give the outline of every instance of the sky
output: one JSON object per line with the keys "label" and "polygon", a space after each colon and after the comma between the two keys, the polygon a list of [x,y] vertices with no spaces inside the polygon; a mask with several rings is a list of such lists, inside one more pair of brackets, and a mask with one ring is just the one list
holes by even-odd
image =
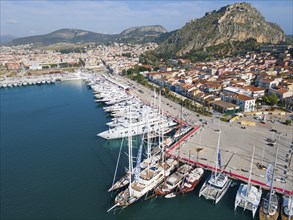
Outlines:
{"label": "sky", "polygon": [[[161,1],[153,0],[147,0],[125,1],[121,0],[109,1],[82,1],[74,0],[68,1],[50,0],[34,0],[30,1],[22,0],[0,0],[1,35],[12,35],[18,37],[46,34],[62,28],[70,28],[79,29],[101,33],[114,34],[119,33],[128,28],[137,26],[150,25],[161,25],[169,31],[175,30],[180,28],[191,19],[203,17],[205,13],[213,10],[217,10],[223,6],[243,1],[235,1],[207,0],[203,1],[197,0],[165,0]],[[250,3],[261,12],[267,21],[273,22],[279,24],[286,34],[293,34],[293,0],[249,0],[245,2]]]}

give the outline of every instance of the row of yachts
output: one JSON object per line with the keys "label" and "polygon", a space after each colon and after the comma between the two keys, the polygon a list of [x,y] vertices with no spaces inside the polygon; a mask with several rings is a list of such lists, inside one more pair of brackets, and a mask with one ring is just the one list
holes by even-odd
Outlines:
{"label": "row of yachts", "polygon": [[23,80],[19,80],[11,82],[0,82],[0,88],[9,88],[25,86],[36,85],[53,84],[58,80],[54,78],[47,78],[45,79],[41,79]]}
{"label": "row of yachts", "polygon": [[[88,79],[87,83],[94,91],[96,102],[100,103],[104,103],[104,110],[112,116],[112,120],[108,123],[109,129],[96,135],[106,139],[127,139],[128,147],[128,167],[125,174],[120,178],[116,178],[117,170],[117,165],[116,168],[113,183],[108,191],[117,191],[114,201],[114,204],[108,211],[119,207],[124,208],[143,198],[148,198],[154,196],[163,196],[168,199],[174,197],[179,193],[183,194],[193,191],[203,178],[204,174],[204,170],[200,167],[196,167],[192,164],[184,163],[179,162],[179,155],[176,157],[168,155],[166,151],[175,142],[181,139],[185,135],[192,130],[191,126],[179,124],[174,119],[163,114],[160,108],[160,101],[151,105],[147,105],[137,98],[130,95],[125,89],[103,77]],[[274,176],[276,164],[278,149],[276,149],[276,157],[274,163],[268,166],[267,173],[267,184],[270,191],[262,198],[262,191],[261,187],[254,186],[251,181],[254,153],[254,149],[251,160],[251,165],[248,182],[240,184],[235,197],[234,210],[238,207],[251,211],[253,219],[259,208],[259,219],[277,219],[281,211],[281,219],[290,219],[293,214],[293,199],[292,195],[283,196],[282,206],[280,203],[279,198],[273,188]],[[221,200],[229,188],[233,185],[227,174],[223,171],[221,163],[220,146],[221,131],[219,130],[217,149],[215,153],[215,168],[209,177],[205,180],[200,189],[199,196],[211,200],[216,204]],[[133,147],[132,137],[141,135],[141,143],[137,146]],[[137,155],[133,156],[133,148],[139,149]],[[177,131],[170,134],[170,131],[175,129]],[[142,160],[142,155],[146,156]]]}
{"label": "row of yachts", "polygon": [[109,129],[96,135],[105,139],[116,139],[140,135],[148,133],[154,137],[159,137],[159,132],[166,134],[174,130],[178,123],[172,118],[162,113],[158,106],[160,104],[155,102],[151,105],[147,105],[141,100],[128,93],[124,88],[118,86],[105,78],[101,78],[95,81],[89,79],[87,83],[93,90],[97,103],[102,103],[104,111],[109,113],[112,117],[111,121],[107,123]]}
{"label": "row of yachts", "polygon": [[65,72],[63,73],[56,73],[37,75],[26,75],[22,76],[6,77],[0,79],[0,88],[9,88],[26,86],[39,85],[53,84],[58,81],[63,81],[81,79],[85,78],[89,75],[86,73],[80,72],[68,73],[70,72]]}

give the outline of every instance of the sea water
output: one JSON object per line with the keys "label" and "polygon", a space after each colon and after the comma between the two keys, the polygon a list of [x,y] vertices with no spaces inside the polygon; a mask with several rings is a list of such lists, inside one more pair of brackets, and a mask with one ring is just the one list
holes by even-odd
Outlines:
{"label": "sea water", "polygon": [[[252,219],[251,212],[239,209],[234,213],[234,200],[238,186],[229,189],[227,193],[216,206],[210,201],[197,197],[203,180],[193,192],[170,199],[158,198],[144,199],[122,210],[106,212],[112,205],[116,194],[107,192],[112,183],[119,151],[121,144],[123,145],[117,173],[117,177],[122,177],[128,164],[126,139],[122,144],[121,140],[110,141],[99,138],[96,134],[107,129],[106,123],[111,120],[101,106],[95,103],[92,91],[81,81],[60,82],[53,85],[32,86],[4,89],[0,90],[1,100],[1,143],[1,219],[136,219],[164,219],[168,220],[191,219]],[[140,141],[136,141],[133,146],[138,146]],[[204,177],[208,177],[208,171]]]}

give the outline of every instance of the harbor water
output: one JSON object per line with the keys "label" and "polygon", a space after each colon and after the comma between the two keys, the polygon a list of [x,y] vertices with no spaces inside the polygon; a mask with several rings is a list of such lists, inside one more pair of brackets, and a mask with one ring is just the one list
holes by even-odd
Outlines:
{"label": "harbor water", "polygon": [[[210,201],[198,197],[198,193],[203,181],[198,186],[195,190],[183,196],[178,196],[172,199],[154,198],[140,201],[123,210],[118,210],[107,213],[112,204],[116,194],[106,192],[112,183],[118,154],[121,144],[120,140],[109,141],[98,138],[96,134],[108,128],[106,124],[110,119],[100,106],[95,103],[92,91],[81,81],[71,81],[47,85],[1,89],[1,152],[1,219],[136,219],[166,219],[170,220],[187,219],[252,219],[250,211],[244,211],[240,208],[234,213],[234,201],[238,185],[230,188],[227,193],[216,206]],[[127,149],[126,142],[124,142],[117,177],[122,176],[128,163],[126,153]],[[205,178],[209,175],[206,171]],[[255,219],[259,219],[257,214]]]}

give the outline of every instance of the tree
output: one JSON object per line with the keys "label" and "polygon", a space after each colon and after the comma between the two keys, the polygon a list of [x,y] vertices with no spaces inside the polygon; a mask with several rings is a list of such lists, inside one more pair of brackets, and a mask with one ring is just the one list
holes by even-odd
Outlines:
{"label": "tree", "polygon": [[288,119],[285,121],[285,124],[291,126],[292,120]]}
{"label": "tree", "polygon": [[170,91],[169,87],[165,87],[165,93],[167,97],[168,95],[169,97]]}
{"label": "tree", "polygon": [[274,105],[278,103],[279,99],[278,101],[278,98],[276,94],[271,94],[273,95],[265,96],[263,97],[263,101],[270,104]]}
{"label": "tree", "polygon": [[123,68],[122,73],[123,76],[127,74],[126,70],[124,69]]}
{"label": "tree", "polygon": [[278,103],[278,98],[276,94],[273,94],[269,96],[269,102],[274,105]]}

